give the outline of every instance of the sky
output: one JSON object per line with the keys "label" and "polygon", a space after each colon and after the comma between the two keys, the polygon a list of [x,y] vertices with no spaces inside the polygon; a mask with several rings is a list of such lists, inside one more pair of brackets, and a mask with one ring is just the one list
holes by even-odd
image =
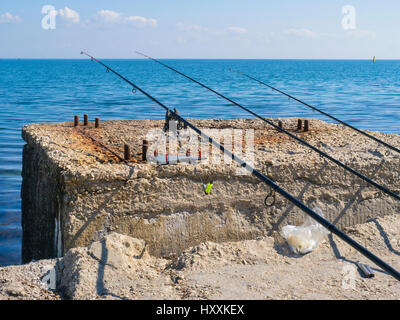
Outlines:
{"label": "sky", "polygon": [[377,1],[365,0],[324,0],[272,0],[140,0],[87,1],[67,0],[0,0],[0,58],[81,58],[79,52],[83,50],[102,58],[139,58],[134,51],[141,51],[158,58],[251,59],[370,59],[374,56],[380,59],[400,59],[400,0]]}

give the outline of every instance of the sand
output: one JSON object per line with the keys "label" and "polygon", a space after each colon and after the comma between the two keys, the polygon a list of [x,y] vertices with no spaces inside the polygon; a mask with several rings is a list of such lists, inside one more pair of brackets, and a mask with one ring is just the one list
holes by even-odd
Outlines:
{"label": "sand", "polygon": [[[35,262],[25,265],[0,268],[0,299],[170,299],[326,299],[400,299],[400,282],[394,279],[335,236],[330,235],[311,253],[304,255],[296,255],[292,253],[283,238],[277,232],[273,236],[244,241],[221,243],[206,242],[186,250],[177,257],[155,258],[145,252],[145,245],[143,241],[120,235],[114,233],[107,241],[108,261],[103,261],[97,249],[101,242],[96,242],[87,248],[75,248],[70,250],[64,258]],[[367,223],[344,229],[348,234],[395,268],[400,269],[400,220],[396,214],[376,219]],[[42,271],[52,265],[57,265],[61,284],[58,291],[48,290],[40,280],[46,274]],[[374,269],[375,278],[364,278],[355,266],[357,261],[368,264]],[[99,271],[102,277],[99,287]],[[142,251],[141,257],[137,254]]]}

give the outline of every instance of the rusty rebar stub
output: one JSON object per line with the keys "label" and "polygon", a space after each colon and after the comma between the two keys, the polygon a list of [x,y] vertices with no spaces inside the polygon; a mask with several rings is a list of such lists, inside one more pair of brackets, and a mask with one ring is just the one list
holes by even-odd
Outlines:
{"label": "rusty rebar stub", "polygon": [[95,128],[99,128],[100,126],[100,118],[95,118]]}
{"label": "rusty rebar stub", "polygon": [[88,115],[86,114],[84,114],[84,126],[88,126],[89,122],[88,119]]}
{"label": "rusty rebar stub", "polygon": [[124,160],[128,161],[129,160],[131,159],[131,154],[129,145],[125,144],[124,147]]}
{"label": "rusty rebar stub", "polygon": [[150,143],[146,140],[143,140],[142,151],[142,159],[143,161],[147,161],[147,155],[149,144]]}
{"label": "rusty rebar stub", "polygon": [[309,130],[309,120],[304,120],[304,132],[308,132]]}
{"label": "rusty rebar stub", "polygon": [[300,131],[302,130],[302,120],[300,119],[298,119],[297,130]]}
{"label": "rusty rebar stub", "polygon": [[77,127],[79,124],[79,117],[80,116],[76,115],[74,117],[74,127]]}

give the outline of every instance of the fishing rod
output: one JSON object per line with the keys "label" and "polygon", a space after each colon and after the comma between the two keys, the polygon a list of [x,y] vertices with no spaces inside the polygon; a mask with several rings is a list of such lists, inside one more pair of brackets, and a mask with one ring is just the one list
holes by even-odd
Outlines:
{"label": "fishing rod", "polygon": [[262,81],[244,73],[240,71],[235,70],[231,68],[230,70],[237,73],[242,75],[263,85],[296,101],[324,115],[357,132],[369,138],[390,149],[400,154],[400,149],[381,140],[355,127],[317,108],[291,95],[268,84]]}
{"label": "fishing rod", "polygon": [[199,135],[210,143],[218,148],[225,154],[230,157],[242,167],[243,167],[256,177],[287,199],[323,226],[344,241],[396,279],[400,282],[400,273],[388,264],[340,230],[334,225],[307,206],[294,196],[279,186],[273,181],[252,167],[216,141],[202,132],[201,130],[172,110],[155,98],[133,83],[94,57],[82,51],[81,54],[85,55],[91,58],[91,60],[97,62],[106,68],[107,72],[110,71],[132,86],[134,89],[139,91],[154,102],[173,115],[193,130]]}
{"label": "fishing rod", "polygon": [[284,133],[300,143],[316,152],[321,156],[327,159],[370,184],[399,201],[400,201],[400,197],[399,195],[362,174],[317,148],[302,139],[282,128],[276,125],[271,121],[265,118],[245,107],[236,102],[222,94],[214,90],[200,82],[173,68],[160,61],[142,53],[136,51],[136,53],[145,57],[173,71],[194,82],[217,95],[230,102],[234,105],[242,109],[256,117],[272,126],[276,129]]}

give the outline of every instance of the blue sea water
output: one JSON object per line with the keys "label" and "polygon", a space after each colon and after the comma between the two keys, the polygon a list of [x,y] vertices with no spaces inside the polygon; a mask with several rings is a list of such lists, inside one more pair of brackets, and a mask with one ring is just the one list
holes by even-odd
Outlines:
{"label": "blue sea water", "polygon": [[[59,122],[72,121],[74,115],[87,113],[92,118],[99,117],[103,120],[117,119],[164,118],[164,110],[139,93],[132,94],[130,86],[110,73],[106,73],[103,67],[89,60],[0,60],[0,266],[20,263],[21,251],[21,202],[20,197],[22,148],[24,143],[21,137],[22,125],[38,122]],[[359,128],[400,134],[400,61],[377,61],[374,65],[372,61],[338,60],[167,60],[166,62],[263,116],[280,117],[311,117],[329,120],[291,100],[228,70],[232,68],[245,72],[324,110]],[[199,118],[229,118],[250,117],[244,111],[235,107],[211,93],[149,60],[108,60],[103,61],[168,106],[177,108],[184,117]]]}

